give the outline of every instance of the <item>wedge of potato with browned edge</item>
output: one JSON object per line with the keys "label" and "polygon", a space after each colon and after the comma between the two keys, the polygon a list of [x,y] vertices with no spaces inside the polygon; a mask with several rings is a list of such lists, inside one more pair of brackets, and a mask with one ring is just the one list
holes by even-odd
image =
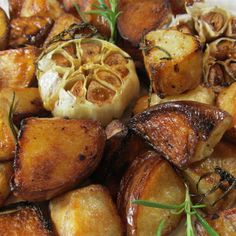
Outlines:
{"label": "wedge of potato with browned edge", "polygon": [[50,211],[52,220],[55,228],[59,236],[74,236],[78,235],[85,236],[123,236],[123,230],[120,217],[119,216],[115,204],[113,203],[109,193],[106,188],[99,185],[91,185],[86,187],[72,191],[52,200],[50,203]]}
{"label": "wedge of potato with browned edge", "polygon": [[53,20],[52,19],[48,17],[35,16],[31,16],[29,17],[19,17],[12,20],[11,19],[10,28],[10,40],[9,44],[11,48],[15,48],[24,46],[25,45],[34,45],[38,47],[40,47],[41,46],[48,35],[53,24]]}
{"label": "wedge of potato with browned edge", "polygon": [[35,77],[35,63],[40,51],[39,49],[35,47],[29,46],[30,47],[26,47],[17,49],[13,49],[2,51],[0,51],[0,89],[5,88],[11,87],[16,88],[28,87],[32,84]]}
{"label": "wedge of potato with browned edge", "polygon": [[11,162],[2,162],[4,163],[0,163],[0,206],[2,206],[5,201],[10,193],[10,179],[13,173],[13,163]]}
{"label": "wedge of potato with browned edge", "polygon": [[[235,145],[224,142],[220,142],[215,148],[215,150],[210,157],[198,163],[194,164],[184,171],[185,176],[191,187],[191,189],[195,194],[200,195],[199,198],[213,188],[220,180],[220,175],[216,174],[214,168],[219,167],[234,176],[236,176],[236,161],[235,163],[236,156],[236,149]],[[210,213],[214,213],[220,210],[227,209],[233,206],[236,202],[236,191],[232,190],[229,194],[219,201],[213,206],[214,202],[220,198],[224,193],[224,189],[217,189],[217,190],[203,198],[203,203],[207,206],[206,211]],[[225,182],[225,187],[229,188],[228,186]]]}
{"label": "wedge of potato with browned edge", "polygon": [[0,10],[0,50],[2,50],[6,49],[6,48],[8,44],[9,30],[9,21],[7,16],[5,12],[1,7]]}
{"label": "wedge of potato with browned edge", "polygon": [[0,235],[4,235],[11,236],[15,235],[20,236],[27,236],[31,235],[36,236],[53,236],[54,234],[50,226],[50,223],[46,220],[41,211],[39,208],[32,204],[25,204],[21,203],[23,204],[18,204],[3,208],[0,213]]}
{"label": "wedge of potato with browned edge", "polygon": [[55,36],[59,34],[63,31],[69,28],[72,24],[76,23],[80,23],[81,21],[77,18],[71,14],[63,14],[57,19],[56,19],[52,29],[49,34],[44,44],[45,47],[53,38]]}
{"label": "wedge of potato with browned edge", "polygon": [[179,95],[169,96],[166,97],[162,99],[157,94],[153,93],[150,98],[149,97],[150,96],[143,96],[137,100],[137,101],[133,109],[133,113],[136,114],[142,112],[149,107],[149,99],[150,99],[150,106],[152,106],[163,103],[167,102],[176,101],[194,101],[211,105],[215,105],[215,94],[211,88],[207,88],[200,85],[195,89]]}
{"label": "wedge of potato with browned edge", "polygon": [[232,84],[228,87],[223,89],[219,94],[217,98],[217,106],[221,109],[227,111],[233,118],[233,127],[231,127],[231,129],[226,132],[226,135],[229,140],[235,142],[236,144],[236,82]]}
{"label": "wedge of potato with browned edge", "polygon": [[56,118],[29,118],[24,120],[21,128],[17,145],[16,154],[14,165],[14,178],[12,182],[12,188],[15,195],[26,200],[34,201],[47,200],[63,192],[72,188],[83,181],[94,171],[101,159],[106,138],[105,133],[100,124],[96,122],[81,120],[72,120]]}
{"label": "wedge of potato with browned edge", "polygon": [[[214,228],[219,235],[220,236],[236,236],[236,208],[231,208],[233,209],[226,210],[213,215],[208,216],[206,219],[210,226]],[[207,236],[209,235],[202,226],[201,224],[197,224],[196,226],[197,230],[197,236]]]}
{"label": "wedge of potato with browned edge", "polygon": [[167,210],[150,208],[135,204],[131,201],[138,200],[144,200],[162,203],[165,204],[180,204],[184,201],[185,193],[185,187],[182,180],[175,172],[168,162],[163,159],[157,154],[150,151],[137,157],[126,173],[121,182],[121,189],[118,196],[118,207],[125,223],[127,228],[127,235],[139,236],[143,235],[147,236],[151,236],[155,235],[159,224],[162,219],[166,220],[162,235],[169,235],[178,225],[181,219],[181,215],[176,215]]}
{"label": "wedge of potato with browned edge", "polygon": [[24,0],[21,10],[20,15],[22,17],[28,17],[37,15],[40,16],[49,17],[55,20],[57,18],[64,13],[63,9],[59,2],[56,0]]}
{"label": "wedge of potato with browned edge", "polygon": [[177,30],[168,29],[166,30],[158,30],[150,32],[145,36],[142,48],[143,48],[144,63],[155,92],[162,96],[175,95],[196,88],[200,84],[202,75],[202,53],[200,44],[197,38],[191,35],[183,33]]}
{"label": "wedge of potato with browned edge", "polygon": [[168,0],[139,0],[137,1],[130,1],[126,3],[119,4],[119,9],[122,13],[118,19],[118,29],[121,36],[128,41],[132,43],[133,46],[138,46],[143,36],[144,35],[154,29],[161,28],[170,22],[171,18],[171,11]]}
{"label": "wedge of potato with browned edge", "polygon": [[231,125],[231,117],[229,114],[209,105],[201,103],[189,101],[180,101],[178,102],[169,102],[154,106],[148,109],[142,113],[138,114],[131,119],[128,126],[134,132],[142,137],[150,143],[153,148],[178,167],[183,168],[194,162],[198,161],[208,156],[212,153],[215,146],[220,140],[225,132]]}
{"label": "wedge of potato with browned edge", "polygon": [[42,101],[39,92],[38,88],[5,88],[0,91],[0,102],[2,98],[7,99],[9,104],[11,104],[14,95],[15,93],[15,104],[16,104],[13,111],[13,122],[18,128],[19,126],[21,121],[25,118],[33,116],[41,117],[50,115],[49,114],[49,112],[48,112],[44,109]]}

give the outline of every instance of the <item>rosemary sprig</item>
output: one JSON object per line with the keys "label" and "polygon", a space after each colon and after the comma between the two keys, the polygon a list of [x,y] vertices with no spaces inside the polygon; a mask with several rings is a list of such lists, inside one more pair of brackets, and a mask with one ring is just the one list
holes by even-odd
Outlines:
{"label": "rosemary sprig", "polygon": [[[148,207],[163,209],[172,210],[173,215],[174,214],[180,214],[185,211],[186,217],[186,235],[189,236],[193,236],[195,235],[194,230],[192,224],[192,217],[194,216],[204,228],[210,236],[219,236],[219,235],[207,222],[199,213],[197,209],[205,207],[205,205],[199,204],[193,205],[193,204],[190,197],[188,186],[186,186],[186,192],[185,201],[179,205],[165,204],[160,203],[141,200],[136,200],[131,203],[141,205]],[[158,228],[157,233],[158,236],[161,236],[161,231],[162,231],[164,227],[164,223],[165,222],[161,221]]]}
{"label": "rosemary sprig", "polygon": [[157,234],[155,235],[160,236],[161,236],[163,229],[164,229],[165,221],[166,220],[162,219],[159,225],[157,230]]}
{"label": "rosemary sprig", "polygon": [[93,6],[97,9],[95,10],[91,10],[84,13],[87,14],[94,14],[102,16],[106,20],[109,25],[111,32],[111,36],[109,40],[110,42],[115,43],[117,36],[117,20],[121,12],[118,11],[118,7],[117,0],[109,0],[110,6],[110,7],[105,4],[104,0],[98,0],[99,5],[94,4]]}
{"label": "rosemary sprig", "polygon": [[16,105],[15,98],[15,92],[13,92],[13,96],[12,101],[10,105],[8,116],[8,120],[10,128],[14,136],[15,140],[17,140],[18,131],[16,127],[13,122],[13,115],[15,111],[16,107],[17,103]]}

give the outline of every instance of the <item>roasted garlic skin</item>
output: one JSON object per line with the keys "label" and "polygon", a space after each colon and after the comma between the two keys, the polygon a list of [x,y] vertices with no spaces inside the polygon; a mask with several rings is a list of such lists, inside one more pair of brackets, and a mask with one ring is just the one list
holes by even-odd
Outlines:
{"label": "roasted garlic skin", "polygon": [[139,81],[135,69],[135,65],[129,55],[113,44],[99,39],[91,38],[83,38],[81,39],[75,39],[64,42],[58,42],[49,46],[38,61],[38,68],[37,75],[40,93],[46,109],[52,111],[54,116],[98,120],[104,125],[108,124],[113,118],[120,118],[132,99],[138,95],[139,91]]}

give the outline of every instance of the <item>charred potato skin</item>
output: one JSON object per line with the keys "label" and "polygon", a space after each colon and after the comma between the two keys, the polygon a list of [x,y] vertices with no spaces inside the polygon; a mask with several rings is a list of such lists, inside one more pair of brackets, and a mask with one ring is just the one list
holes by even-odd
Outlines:
{"label": "charred potato skin", "polygon": [[[51,222],[45,218],[42,212],[39,207],[32,203],[26,203],[21,202],[7,206],[2,208],[0,212],[0,234],[7,234],[11,235],[12,233],[16,233],[20,235],[25,235],[46,236],[53,236],[54,234]],[[11,227],[8,226],[11,224]]]}
{"label": "charred potato skin", "polygon": [[[166,158],[179,168],[186,168],[191,163],[200,160],[206,156],[198,156],[198,150],[201,150],[201,145],[208,140],[217,126],[224,123],[223,130],[221,133],[217,134],[217,143],[222,136],[224,132],[231,124],[231,116],[226,112],[224,112],[212,106],[205,104],[189,101],[181,101],[177,102],[171,102],[165,103],[151,107],[142,113],[138,114],[131,119],[128,126],[131,131],[144,138],[155,150]],[[211,148],[209,151],[212,152]]]}
{"label": "charred potato skin", "polygon": [[[21,128],[19,132],[14,162],[14,174],[11,180],[11,189],[16,197],[19,197],[28,201],[41,201],[50,199],[71,189],[91,175],[101,160],[106,138],[104,131],[99,123],[97,122],[82,120],[71,120],[52,118],[26,118],[21,124]],[[57,165],[61,162],[55,164],[55,160],[50,162],[50,158],[39,162],[39,160],[35,163],[32,158],[32,166],[28,166],[28,169],[24,169],[24,158],[21,157],[25,155],[25,148],[30,146],[28,144],[29,140],[29,136],[33,134],[32,140],[39,136],[39,132],[35,137],[34,133],[35,124],[37,133],[37,122],[41,120],[41,129],[42,127],[43,123],[52,127],[51,133],[53,136],[53,128],[58,130],[54,131],[57,139],[59,135],[58,133],[60,130],[61,136],[64,133],[69,140],[67,128],[72,132],[70,125],[74,125],[74,129],[79,128],[81,129],[81,137],[87,138],[87,141],[92,143],[84,143],[76,157],[68,154],[59,155],[64,152],[60,148],[67,139],[62,143],[58,144],[50,143],[48,150],[43,150],[41,154],[37,157],[47,156],[56,157],[62,161],[67,157],[73,159],[73,163],[68,163],[70,170],[66,167],[62,170],[57,169]],[[47,130],[44,127],[44,133],[41,133],[45,139]],[[56,174],[64,174],[63,170],[66,176],[57,176]],[[54,169],[55,175],[51,175]],[[40,129],[38,126],[38,132]]]}
{"label": "charred potato skin", "polygon": [[[141,214],[141,210],[140,206],[131,203],[134,200],[149,200],[146,198],[151,197],[152,201],[155,197],[159,198],[152,191],[150,184],[153,178],[153,174],[160,181],[159,184],[162,185],[161,182],[170,181],[174,181],[174,185],[178,188],[177,192],[175,193],[175,197],[170,200],[171,196],[168,200],[171,201],[175,201],[181,203],[184,199],[184,184],[174,171],[170,165],[157,154],[153,151],[149,151],[137,157],[128,169],[123,178],[120,185],[120,189],[117,202],[119,211],[122,217],[123,221],[127,228],[127,235],[148,235],[141,231],[142,225],[139,226],[138,214]],[[168,216],[164,216],[168,218],[167,223],[168,226],[163,230],[163,235],[167,235],[175,229],[181,219],[181,215],[172,217],[173,215],[167,213]],[[152,188],[161,187],[159,194],[163,193],[163,186],[156,185]],[[165,196],[163,195],[158,202],[162,202],[165,203]],[[151,196],[148,196],[148,190],[144,188],[150,188]],[[157,171],[160,175],[157,177]],[[163,216],[163,212],[159,214]],[[166,187],[168,188],[168,184]],[[154,231],[155,233],[156,227]]]}
{"label": "charred potato skin", "polygon": [[0,50],[5,50],[7,48],[9,36],[9,21],[7,16],[5,12],[1,7],[0,10]]}
{"label": "charred potato skin", "polygon": [[[220,212],[217,214],[211,215],[205,218],[210,225],[212,227],[218,232],[220,236],[235,236],[236,234],[235,228],[236,224],[235,225],[236,219],[236,208],[234,208]],[[197,223],[196,225],[197,233],[198,236],[206,236],[208,235],[204,229],[201,225]]]}

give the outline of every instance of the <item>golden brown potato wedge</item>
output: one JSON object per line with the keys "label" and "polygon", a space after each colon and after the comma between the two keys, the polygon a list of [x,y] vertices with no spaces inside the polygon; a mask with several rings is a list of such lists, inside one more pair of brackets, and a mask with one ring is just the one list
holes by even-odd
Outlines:
{"label": "golden brown potato wedge", "polygon": [[91,185],[86,187],[72,191],[52,200],[50,203],[50,211],[52,220],[56,230],[59,236],[69,236],[73,235],[90,236],[123,236],[123,231],[120,218],[117,212],[117,210],[113,202],[107,189],[99,185]]}
{"label": "golden brown potato wedge", "polygon": [[27,87],[31,85],[35,76],[35,63],[40,51],[39,50],[39,49],[35,47],[29,46],[30,47],[26,47],[17,49],[13,49],[2,51],[0,51],[0,90],[3,88],[13,87],[14,88],[18,88]]}
{"label": "golden brown potato wedge", "polygon": [[215,146],[220,140],[225,132],[231,124],[231,116],[227,113],[220,110],[212,106],[206,104],[189,101],[181,101],[177,102],[169,102],[154,106],[148,109],[142,113],[138,114],[132,118],[129,124],[129,128],[149,142],[153,148],[174,164],[180,168],[183,168],[194,162],[198,161],[208,156],[212,153]]}
{"label": "golden brown potato wedge", "polygon": [[33,116],[40,116],[38,117],[49,115],[49,113],[44,109],[42,101],[39,92],[38,88],[6,88],[1,90],[0,95],[0,100],[3,98],[8,100],[8,103],[11,104],[14,95],[15,93],[15,104],[16,104],[13,111],[13,121],[15,125],[19,126],[22,119]]}
{"label": "golden brown potato wedge", "polygon": [[50,227],[50,223],[45,219],[42,213],[39,208],[32,204],[19,204],[17,205],[13,205],[5,208],[1,210],[0,215],[0,235],[6,235],[11,236],[15,235],[20,236],[26,236],[30,235],[37,236],[50,236],[54,235]]}
{"label": "golden brown potato wedge", "polygon": [[179,215],[172,214],[171,211],[160,209],[155,209],[133,204],[132,201],[137,200],[144,200],[157,202],[165,204],[180,204],[183,202],[185,195],[185,187],[182,180],[175,172],[168,162],[160,158],[160,156],[154,152],[147,152],[137,158],[130,167],[123,178],[121,184],[121,189],[118,198],[118,206],[127,228],[127,235],[142,235],[149,236],[155,235],[156,231],[161,220],[165,219],[165,225],[163,231],[163,235],[169,235],[178,225],[181,219],[181,214]]}
{"label": "golden brown potato wedge", "polygon": [[53,20],[52,19],[48,17],[35,16],[32,16],[28,17],[19,17],[12,20],[10,24],[10,47],[14,48],[21,47],[25,45],[30,45],[41,46],[48,34],[53,24]]}
{"label": "golden brown potato wedge", "polygon": [[139,0],[137,1],[131,1],[120,4],[119,10],[122,12],[118,20],[118,29],[121,36],[125,39],[132,43],[133,46],[138,46],[143,36],[144,35],[154,29],[161,28],[171,21],[171,10],[168,1],[164,0]]}
{"label": "golden brown potato wedge", "polygon": [[77,18],[71,14],[63,14],[57,19],[56,19],[52,29],[49,34],[44,44],[45,45],[47,45],[52,39],[52,38],[60,33],[71,26],[72,24],[76,23],[80,23],[81,21]]}
{"label": "golden brown potato wedge", "polygon": [[0,206],[2,206],[5,201],[10,193],[10,179],[13,173],[13,163],[11,162],[2,162],[4,163],[0,163]]}
{"label": "golden brown potato wedge", "polygon": [[56,118],[28,118],[22,124],[16,150],[14,178],[12,182],[12,187],[15,195],[26,200],[37,201],[50,199],[58,194],[70,189],[84,180],[94,171],[101,159],[105,142],[105,134],[100,124],[96,122],[81,120],[71,120]]}
{"label": "golden brown potato wedge", "polygon": [[[200,85],[195,89],[179,95],[172,96],[168,96],[163,99],[162,99],[156,94],[152,94],[151,97],[150,106],[152,106],[163,103],[167,102],[176,101],[194,101],[211,105],[214,105],[215,101],[215,94],[211,88],[207,88]],[[142,112],[149,107],[149,96],[144,96],[140,98],[137,101],[133,110],[133,113],[136,114]]]}
{"label": "golden brown potato wedge", "polygon": [[47,17],[49,17],[55,20],[57,18],[64,13],[64,12],[61,5],[60,4],[57,0],[24,0],[21,10],[20,15],[22,17],[28,17],[37,15]]}
{"label": "golden brown potato wedge", "polygon": [[236,142],[236,82],[232,84],[228,87],[223,89],[219,94],[217,98],[217,106],[221,109],[227,111],[233,118],[233,127],[231,127],[231,129],[227,131],[226,135],[230,141]]}
{"label": "golden brown potato wedge", "polygon": [[[189,183],[193,192],[199,195],[206,193],[210,190],[218,183],[220,176],[213,171],[217,166],[223,169],[232,175],[236,176],[236,161],[235,163],[236,155],[236,149],[235,145],[228,143],[224,142],[220,142],[215,148],[215,149],[211,156],[204,160],[198,163],[194,164],[184,171],[185,176]],[[213,206],[212,206],[215,201],[221,197],[225,192],[219,188],[219,189],[211,194],[207,195],[203,200],[204,204],[207,206],[206,211],[210,213],[214,213],[220,210],[227,209],[233,206],[236,202],[236,193],[233,189],[225,198],[221,200]],[[198,182],[202,176],[202,180],[198,183]],[[197,183],[198,185],[198,191],[197,188]],[[208,175],[205,177],[203,176]]]}
{"label": "golden brown potato wedge", "polygon": [[[236,208],[234,208],[220,212],[217,214],[211,215],[206,218],[207,222],[211,225],[210,226],[214,228],[219,235],[220,236],[236,236]],[[197,235],[200,236],[208,236],[207,232],[204,229],[201,224],[197,224],[196,226],[197,230]]]}
{"label": "golden brown potato wedge", "polygon": [[9,21],[7,16],[5,12],[1,7],[0,10],[0,50],[5,50],[8,44],[9,32]]}
{"label": "golden brown potato wedge", "polygon": [[200,44],[197,38],[191,35],[183,33],[177,30],[168,29],[166,30],[159,30],[153,31],[147,34],[144,39],[143,52],[145,67],[147,71],[154,90],[157,93],[162,96],[176,95],[195,88],[200,84],[202,75],[202,53]]}

